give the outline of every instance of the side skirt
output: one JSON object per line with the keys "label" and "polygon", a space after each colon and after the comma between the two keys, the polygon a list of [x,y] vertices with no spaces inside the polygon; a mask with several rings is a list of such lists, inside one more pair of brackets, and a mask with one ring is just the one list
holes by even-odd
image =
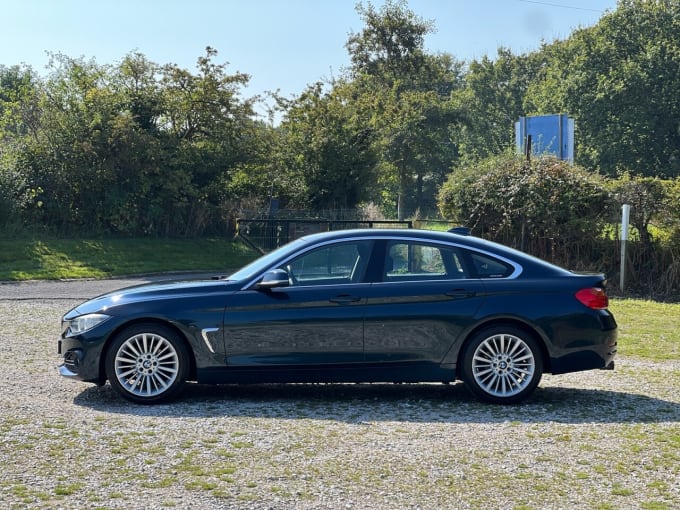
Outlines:
{"label": "side skirt", "polygon": [[217,367],[197,369],[197,382],[208,384],[250,384],[273,383],[357,383],[380,382],[409,383],[416,382],[456,382],[456,370],[449,368],[443,368],[439,365],[433,364],[423,364],[355,365],[292,366],[242,367]]}

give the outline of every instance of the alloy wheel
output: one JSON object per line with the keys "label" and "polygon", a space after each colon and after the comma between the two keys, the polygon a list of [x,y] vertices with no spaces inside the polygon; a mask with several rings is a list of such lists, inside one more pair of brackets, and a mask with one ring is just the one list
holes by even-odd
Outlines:
{"label": "alloy wheel", "polygon": [[114,362],[115,377],[125,391],[139,397],[153,397],[164,394],[177,379],[180,368],[180,357],[173,344],[167,339],[157,334],[149,333],[139,333],[125,340],[117,351]]}
{"label": "alloy wheel", "polygon": [[487,394],[496,397],[511,397],[520,393],[532,383],[536,366],[536,361],[532,349],[522,338],[514,335],[501,333],[492,335],[481,342],[474,351],[472,359],[472,374],[477,385]]}

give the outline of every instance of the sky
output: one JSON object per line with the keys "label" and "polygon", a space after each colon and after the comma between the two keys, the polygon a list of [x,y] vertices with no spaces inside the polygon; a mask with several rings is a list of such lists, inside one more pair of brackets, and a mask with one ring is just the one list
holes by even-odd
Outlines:
{"label": "sky", "polygon": [[[95,60],[99,64],[117,64],[130,52],[139,52],[157,64],[173,63],[195,72],[197,58],[205,54],[206,45],[218,50],[215,63],[229,63],[227,73],[241,72],[250,75],[249,86],[242,91],[245,98],[275,90],[286,97],[298,95],[310,84],[339,76],[350,63],[345,45],[350,34],[360,32],[364,26],[354,0],[5,0],[0,0],[0,65],[28,64],[40,74],[47,74],[48,52]],[[616,0],[408,0],[408,7],[417,15],[434,23],[435,32],[426,37],[425,46],[430,53],[450,53],[458,59],[468,61],[486,56],[494,57],[500,45],[518,54],[538,49],[542,43],[567,38],[574,29],[593,25],[607,12],[616,9]],[[385,0],[371,0],[372,5],[379,9]]]}

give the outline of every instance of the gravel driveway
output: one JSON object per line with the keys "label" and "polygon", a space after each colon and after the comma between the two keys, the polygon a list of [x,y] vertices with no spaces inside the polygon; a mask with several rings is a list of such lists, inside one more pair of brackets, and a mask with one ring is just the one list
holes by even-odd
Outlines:
{"label": "gravel driveway", "polygon": [[82,300],[118,287],[147,280],[148,279],[0,284],[0,314],[4,319],[0,337],[6,359],[0,374],[0,508],[253,509],[505,509],[680,508],[680,362],[651,363],[620,356],[615,372],[597,371],[547,377],[527,404],[509,407],[486,405],[473,400],[461,385],[274,385],[209,387],[190,384],[180,398],[171,404],[147,407],[130,404],[117,397],[108,385],[100,388],[58,377],[56,347],[62,313]]}

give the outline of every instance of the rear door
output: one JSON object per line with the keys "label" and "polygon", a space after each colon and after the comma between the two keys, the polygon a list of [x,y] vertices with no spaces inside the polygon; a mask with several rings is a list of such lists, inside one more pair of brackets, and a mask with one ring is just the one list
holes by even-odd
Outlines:
{"label": "rear door", "polygon": [[474,272],[467,265],[460,249],[446,244],[431,243],[413,240],[390,240],[385,247],[384,267],[381,281],[373,284],[368,292],[365,328],[365,347],[366,361],[376,363],[390,362],[399,363],[439,363],[459,336],[462,330],[471,323],[476,312],[484,298],[485,287],[481,279],[471,277]]}

